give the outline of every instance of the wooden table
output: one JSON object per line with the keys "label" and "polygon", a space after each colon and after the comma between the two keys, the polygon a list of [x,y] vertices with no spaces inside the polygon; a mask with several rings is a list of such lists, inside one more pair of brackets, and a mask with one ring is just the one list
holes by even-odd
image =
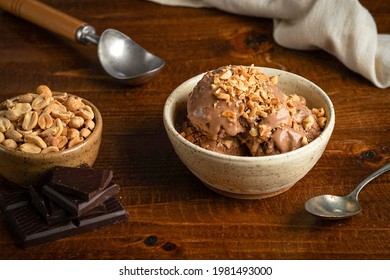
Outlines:
{"label": "wooden table", "polygon": [[[4,217],[0,215],[0,259],[390,259],[390,174],[380,177],[363,190],[360,196],[363,212],[353,218],[340,221],[319,220],[304,211],[304,202],[312,196],[328,193],[345,194],[369,174],[390,160],[390,89],[378,89],[361,76],[349,70],[334,57],[322,51],[298,51],[284,48],[276,44],[272,37],[273,20],[232,15],[215,9],[197,9],[163,6],[146,1],[126,0],[109,1],[77,0],[58,1],[44,0],[49,4],[93,25],[99,33],[108,28],[115,28],[129,35],[137,42],[166,61],[166,66],[156,78],[143,86],[130,86],[122,84],[108,77],[100,67],[94,46],[85,46],[69,41],[0,10],[0,95],[2,100],[16,95],[34,90],[38,84],[47,84],[54,90],[77,94],[94,103],[101,111],[104,121],[103,141],[95,167],[113,170],[115,181],[121,186],[120,199],[127,209],[131,217],[128,222],[26,249],[20,249],[6,226]],[[311,171],[288,192],[266,200],[238,200],[224,197],[209,190],[186,168],[175,154],[163,127],[162,112],[165,100],[174,88],[192,76],[228,64],[252,64],[282,69],[296,73],[309,79],[324,89],[332,100],[336,109],[336,123],[333,135],[323,156]],[[380,33],[390,33],[390,6],[388,1],[365,1],[361,3],[372,13]]]}

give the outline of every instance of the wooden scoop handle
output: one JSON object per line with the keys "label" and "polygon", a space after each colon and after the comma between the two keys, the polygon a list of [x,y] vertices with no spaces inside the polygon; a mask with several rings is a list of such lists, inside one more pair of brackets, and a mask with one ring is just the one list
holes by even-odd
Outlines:
{"label": "wooden scoop handle", "polygon": [[68,15],[60,11],[38,1],[34,0],[0,0],[0,7],[6,11],[26,20],[37,25],[73,41],[77,41],[76,35],[77,31],[81,26],[86,25],[86,23]]}

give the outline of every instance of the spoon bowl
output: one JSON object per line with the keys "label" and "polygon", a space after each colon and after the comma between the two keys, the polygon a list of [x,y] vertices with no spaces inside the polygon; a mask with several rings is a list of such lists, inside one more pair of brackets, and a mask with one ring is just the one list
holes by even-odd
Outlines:
{"label": "spoon bowl", "polygon": [[142,84],[148,81],[158,74],[165,64],[162,59],[152,54],[143,48],[126,35],[114,29],[107,29],[101,34],[98,46],[98,55],[101,65],[107,73],[113,77],[129,84]]}
{"label": "spoon bowl", "polygon": [[384,166],[370,175],[365,179],[349,194],[345,196],[326,195],[322,195],[314,197],[305,202],[305,209],[310,213],[314,215],[322,218],[333,219],[339,219],[348,218],[360,213],[362,209],[358,202],[358,196],[360,191],[370,182],[374,179],[386,172],[390,170],[390,162]]}
{"label": "spoon bowl", "polygon": [[361,212],[362,210],[357,200],[356,201],[353,197],[347,196],[323,195],[312,198],[305,202],[305,206],[306,210],[310,213],[323,218],[334,219],[338,219],[347,218],[357,214]]}

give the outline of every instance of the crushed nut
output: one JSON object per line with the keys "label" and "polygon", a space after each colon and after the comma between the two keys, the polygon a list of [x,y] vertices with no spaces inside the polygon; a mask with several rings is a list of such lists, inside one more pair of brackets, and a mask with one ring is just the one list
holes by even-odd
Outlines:
{"label": "crushed nut", "polygon": [[307,130],[311,130],[310,129],[314,123],[315,120],[314,119],[312,115],[310,115],[308,116],[302,120],[302,124],[303,128],[307,131]]}
{"label": "crushed nut", "polygon": [[227,70],[223,73],[223,74],[219,76],[220,79],[225,80],[229,79],[232,75],[232,73],[229,69]]}
{"label": "crushed nut", "polygon": [[270,80],[275,86],[278,82],[278,76],[272,76],[271,78],[270,76]]}
{"label": "crushed nut", "polygon": [[222,115],[223,117],[235,119],[236,115],[233,111],[227,110],[223,112]]}
{"label": "crushed nut", "polygon": [[255,137],[259,135],[258,131],[259,130],[253,127],[251,127],[250,131],[249,129],[249,134],[253,137]]}
{"label": "crushed nut", "polygon": [[306,136],[304,136],[303,138],[302,136],[301,145],[304,146],[308,144],[308,140]]}
{"label": "crushed nut", "polygon": [[327,120],[327,118],[325,117],[319,117],[317,120],[317,122],[321,129],[323,129],[325,127]]}
{"label": "crushed nut", "polygon": [[[311,110],[311,114],[306,114],[309,109],[301,107],[307,107],[305,98],[296,94],[287,96],[280,92],[276,87],[278,83],[278,76],[269,77],[258,68],[253,65],[249,67],[243,66],[233,66],[229,65],[208,73],[211,81],[210,88],[215,97],[214,108],[220,110],[220,116],[227,118],[229,122],[236,122],[242,124],[247,133],[244,138],[251,136],[255,138],[248,141],[245,139],[239,139],[249,145],[254,141],[254,145],[268,141],[276,129],[293,129],[308,134],[308,131],[315,125],[315,129],[324,128],[326,123],[325,110],[321,108]],[[199,141],[196,136],[186,133],[182,136],[192,142]],[[219,141],[217,145],[223,146],[229,148],[235,141]],[[279,120],[283,119],[283,123],[275,127],[273,123],[273,117]],[[301,138],[301,146],[307,145],[309,141],[306,136]],[[270,122],[262,120],[273,115]],[[89,124],[85,121],[84,127],[87,128]],[[308,115],[302,120],[302,114]]]}
{"label": "crushed nut", "polygon": [[312,112],[317,118],[324,117],[325,113],[325,112],[324,108],[314,108],[313,107]]}

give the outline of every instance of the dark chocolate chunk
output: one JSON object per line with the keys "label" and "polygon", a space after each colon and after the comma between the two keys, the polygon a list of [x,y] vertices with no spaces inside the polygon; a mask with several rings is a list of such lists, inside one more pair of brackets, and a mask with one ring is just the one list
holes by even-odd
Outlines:
{"label": "dark chocolate chunk", "polygon": [[28,192],[26,191],[16,191],[12,192],[6,192],[0,193],[0,209],[2,212],[27,205],[29,204],[31,200]]}
{"label": "dark chocolate chunk", "polygon": [[86,201],[91,199],[107,187],[111,180],[113,176],[113,172],[110,170],[102,170],[90,168],[67,167],[61,166],[57,166],[54,171],[50,183],[51,186],[57,190],[80,198]]}
{"label": "dark chocolate chunk", "polygon": [[79,217],[101,204],[109,198],[115,195],[119,192],[120,188],[117,184],[111,184],[110,186],[98,193],[92,198],[88,201],[84,201],[79,198],[59,191],[47,185],[43,186],[42,193],[65,209],[73,215]]}
{"label": "dark chocolate chunk", "polygon": [[[83,229],[87,230],[92,226],[96,227],[97,226],[104,226],[106,222],[107,217],[101,213],[93,213],[94,210],[100,208],[98,207],[90,211],[82,217],[72,220],[72,222]],[[120,202],[114,197],[107,200],[102,206],[104,207],[106,213],[108,213],[111,220],[113,221],[117,219],[121,219],[125,217],[128,218],[128,214]]]}
{"label": "dark chocolate chunk", "polygon": [[[64,209],[56,203],[51,200],[42,193],[42,188],[29,186],[29,190],[33,204],[40,213],[41,215],[49,225],[51,225],[68,220],[77,218],[80,216],[72,214]],[[106,208],[103,203],[99,205],[81,215],[80,217],[98,214],[107,213]]]}
{"label": "dark chocolate chunk", "polygon": [[43,196],[41,187],[33,186],[29,186],[29,193],[31,197],[32,201],[33,204],[36,208],[41,214],[42,216],[46,218],[46,217],[50,216],[49,209],[48,209],[50,201],[45,197]]}
{"label": "dark chocolate chunk", "polygon": [[87,166],[78,168],[56,167],[51,185],[22,187],[11,182],[0,176],[0,208],[13,231],[23,247],[31,246],[52,241],[100,227],[128,220],[128,212],[115,197],[119,190],[119,186],[111,182],[113,175],[112,171],[96,170]]}
{"label": "dark chocolate chunk", "polygon": [[116,198],[112,197],[104,203],[107,212],[103,214],[97,214],[77,219],[77,221],[70,220],[52,225],[48,225],[41,217],[40,213],[31,204],[5,211],[5,215],[7,220],[23,247],[27,247],[44,243],[56,240],[83,232],[89,231],[97,228],[122,222],[128,219],[128,214],[126,210]]}
{"label": "dark chocolate chunk", "polygon": [[70,220],[54,225],[49,225],[42,219],[40,214],[32,204],[6,211],[5,216],[13,231],[23,247],[26,247],[63,238],[72,234],[77,228]]}
{"label": "dark chocolate chunk", "polygon": [[69,214],[66,210],[62,208],[52,201],[47,197],[43,195],[42,191],[42,187],[30,186],[29,191],[33,204],[38,211],[48,224],[50,225],[65,221],[70,219]]}

